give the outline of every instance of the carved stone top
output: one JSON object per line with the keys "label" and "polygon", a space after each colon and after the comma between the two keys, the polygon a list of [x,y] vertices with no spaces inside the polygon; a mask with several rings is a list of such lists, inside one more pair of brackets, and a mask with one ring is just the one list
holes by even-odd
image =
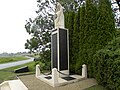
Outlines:
{"label": "carved stone top", "polygon": [[54,19],[55,28],[64,28],[64,19],[63,8],[60,3],[57,3],[55,14],[55,21]]}

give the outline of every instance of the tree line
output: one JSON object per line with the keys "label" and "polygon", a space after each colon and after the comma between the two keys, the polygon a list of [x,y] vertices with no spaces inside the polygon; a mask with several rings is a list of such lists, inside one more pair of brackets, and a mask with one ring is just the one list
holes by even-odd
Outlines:
{"label": "tree line", "polygon": [[115,26],[114,18],[111,7],[109,0],[99,0],[99,3],[94,3],[93,0],[86,0],[86,4],[84,4],[80,7],[79,8],[77,12],[73,11],[67,12],[65,14],[65,20],[66,28],[70,29],[69,30],[70,42],[70,70],[73,72],[81,74],[81,68],[82,64],[86,64],[88,67],[89,76],[92,77],[93,75],[92,76],[93,71],[92,71],[94,67],[92,67],[92,63],[94,59],[93,56],[98,50],[103,48],[106,44],[107,46],[108,41],[112,40],[115,36],[115,31],[116,33]]}

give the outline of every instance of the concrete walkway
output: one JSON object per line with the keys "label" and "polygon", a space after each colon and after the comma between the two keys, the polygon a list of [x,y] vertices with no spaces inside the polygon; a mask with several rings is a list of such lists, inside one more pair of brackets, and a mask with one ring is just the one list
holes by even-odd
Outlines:
{"label": "concrete walkway", "polygon": [[97,84],[96,80],[92,78],[90,79],[88,79],[74,83],[73,83],[66,85],[53,88],[53,87],[41,81],[34,76],[36,75],[27,75],[23,76],[19,76],[19,77],[26,86],[26,88],[27,86],[29,90],[82,90],[88,88]]}

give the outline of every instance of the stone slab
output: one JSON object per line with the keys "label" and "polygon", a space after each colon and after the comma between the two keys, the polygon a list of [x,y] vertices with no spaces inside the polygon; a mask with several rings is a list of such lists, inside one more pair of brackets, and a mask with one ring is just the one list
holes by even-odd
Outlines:
{"label": "stone slab", "polygon": [[12,80],[6,81],[0,84],[0,90],[28,90],[28,89],[22,82],[22,81],[18,79],[19,80]]}
{"label": "stone slab", "polygon": [[[91,87],[95,85],[97,85],[97,83],[95,79],[93,78],[86,79],[81,81],[76,81],[78,82],[71,83],[64,85],[56,87],[53,87],[48,84],[47,84],[39,79],[36,78],[35,75],[24,75],[26,76],[21,76],[19,77],[24,84],[28,87],[28,90],[83,90],[87,88]],[[76,75],[77,79],[78,78],[80,77]],[[59,82],[64,82],[64,80],[63,80]]]}

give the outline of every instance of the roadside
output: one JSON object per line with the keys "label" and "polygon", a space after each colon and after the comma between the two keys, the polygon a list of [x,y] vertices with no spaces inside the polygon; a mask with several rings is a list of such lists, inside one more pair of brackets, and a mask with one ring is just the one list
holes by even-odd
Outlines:
{"label": "roadside", "polygon": [[12,62],[1,64],[0,65],[0,70],[3,69],[16,66],[24,64],[31,62],[33,62],[33,58],[31,58],[27,60],[24,60]]}
{"label": "roadside", "polygon": [[[28,66],[30,72],[27,72],[29,74],[29,73],[34,73],[35,72],[35,62],[30,62],[31,63],[23,64],[23,65],[19,65],[20,66],[10,67],[10,68],[2,69],[2,70],[0,70],[0,83],[2,83],[3,81],[6,81],[6,80],[13,80],[13,79],[16,79],[17,75],[21,74],[21,73],[17,73],[18,74],[14,73],[14,71],[16,69],[24,66]],[[22,74],[23,74],[23,73]]]}

